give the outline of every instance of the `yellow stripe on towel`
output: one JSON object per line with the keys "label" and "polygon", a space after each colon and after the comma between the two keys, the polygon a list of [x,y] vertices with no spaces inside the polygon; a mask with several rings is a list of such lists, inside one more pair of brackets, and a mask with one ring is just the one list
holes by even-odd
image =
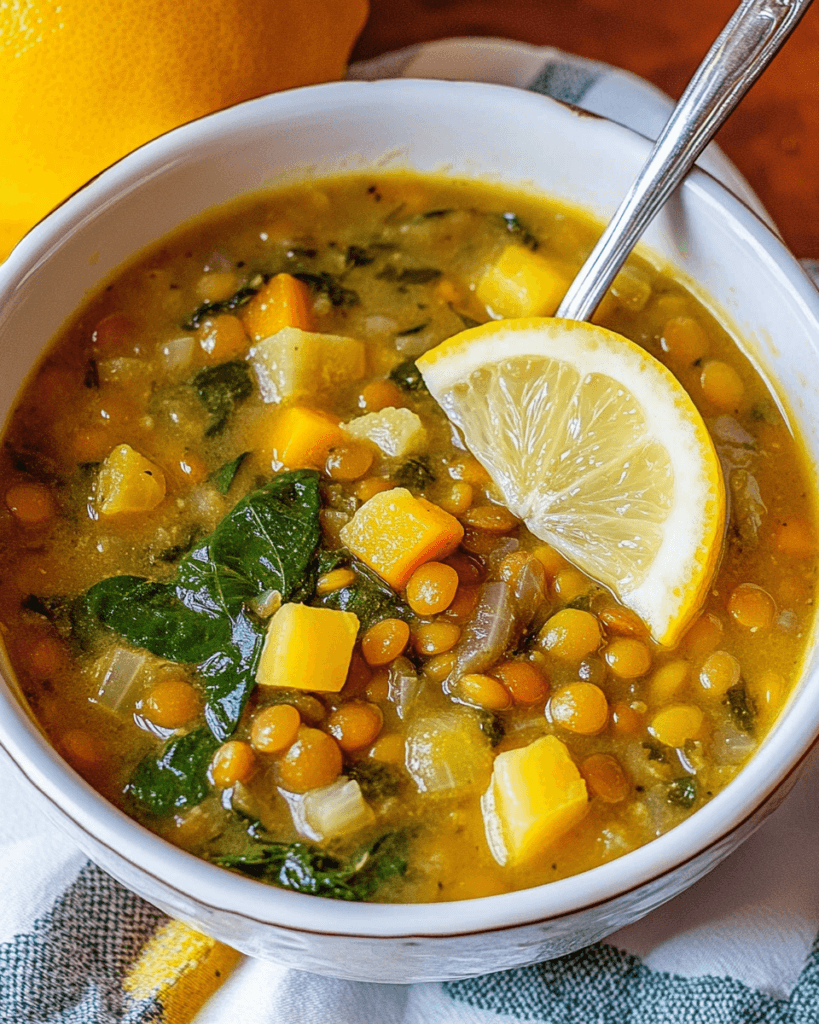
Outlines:
{"label": "yellow stripe on towel", "polygon": [[241,955],[234,949],[202,934],[177,921],[171,921],[156,932],[143,948],[129,975],[124,980],[123,988],[136,1000],[156,998],[163,1006],[165,1024],[188,1024],[211,995],[219,988],[235,967]]}

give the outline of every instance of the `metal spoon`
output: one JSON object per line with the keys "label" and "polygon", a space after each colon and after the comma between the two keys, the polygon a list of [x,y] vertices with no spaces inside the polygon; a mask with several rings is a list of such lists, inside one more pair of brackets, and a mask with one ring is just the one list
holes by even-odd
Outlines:
{"label": "metal spoon", "polygon": [[689,170],[701,152],[778,51],[809,7],[813,0],[743,0],[711,48],[690,82],[656,142],[644,166],[568,290],[555,316],[585,321],[591,316],[628,255],[648,225]]}

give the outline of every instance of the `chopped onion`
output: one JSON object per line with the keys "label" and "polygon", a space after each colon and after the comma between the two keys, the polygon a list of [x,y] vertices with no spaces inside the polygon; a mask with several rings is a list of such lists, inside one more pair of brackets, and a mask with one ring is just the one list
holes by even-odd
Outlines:
{"label": "chopped onion", "polygon": [[357,781],[342,777],[330,785],[309,791],[305,794],[294,794],[280,789],[290,807],[296,829],[308,838],[319,842],[354,833],[372,824],[376,818],[374,812],[364,799]]}
{"label": "chopped onion", "polygon": [[734,765],[743,763],[756,748],[757,742],[754,737],[730,724],[725,725],[714,731],[712,739],[712,749],[715,760],[718,764]]}
{"label": "chopped onion", "polygon": [[389,699],[394,705],[399,718],[404,719],[408,710],[419,693],[422,685],[418,675],[412,664],[407,658],[399,657],[390,665],[388,680],[388,693]]}
{"label": "chopped onion", "polygon": [[137,652],[118,646],[112,646],[97,661],[92,670],[98,682],[97,701],[115,713],[121,713],[131,708],[136,701],[150,657],[146,652]]}
{"label": "chopped onion", "polygon": [[160,352],[163,364],[166,370],[174,371],[186,368],[192,361],[194,350],[194,339],[192,335],[186,335],[166,341],[160,348]]}
{"label": "chopped onion", "polygon": [[491,773],[493,759],[488,739],[482,731],[478,717],[472,709],[456,706],[446,711],[416,719],[409,728],[406,741],[406,767],[421,792],[434,793],[463,788],[485,787]]}

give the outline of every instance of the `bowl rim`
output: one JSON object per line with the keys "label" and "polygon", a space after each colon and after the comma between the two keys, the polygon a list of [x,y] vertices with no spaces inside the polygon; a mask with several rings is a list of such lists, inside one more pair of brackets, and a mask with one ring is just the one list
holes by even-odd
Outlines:
{"label": "bowl rim", "polygon": [[[632,852],[586,872],[532,888],[457,902],[460,927],[454,931],[446,909],[434,922],[435,909],[451,907],[452,903],[374,904],[339,903],[273,887],[222,869],[168,843],[116,808],[73,771],[47,742],[3,681],[0,709],[0,745],[33,786],[80,830],[165,888],[198,905],[266,925],[312,934],[371,938],[452,937],[489,932],[569,918],[652,883],[718,845],[747,822],[806,758],[819,734],[819,721],[795,714],[793,704],[803,703],[811,680],[819,687],[819,669],[815,666],[805,674],[778,725],[733,782],[679,826]],[[251,100],[189,122],[147,143],[98,174],[59,205],[20,240],[0,269],[0,302],[37,272],[61,238],[118,196],[124,185],[132,186],[185,162],[191,142],[206,146],[249,112],[263,112],[272,121],[307,108],[327,113],[365,89],[429,102],[444,93],[476,103],[505,94],[516,104],[532,103],[601,125],[626,148],[647,154],[651,144],[643,136],[614,122],[516,87],[481,83],[396,79],[372,82],[354,81],[312,86]],[[782,280],[811,322],[819,325],[819,294],[782,242],[749,206],[703,170],[694,167],[682,188],[747,237],[758,258]],[[329,930],[318,925],[343,914],[344,928]],[[781,752],[787,734],[789,754]]]}

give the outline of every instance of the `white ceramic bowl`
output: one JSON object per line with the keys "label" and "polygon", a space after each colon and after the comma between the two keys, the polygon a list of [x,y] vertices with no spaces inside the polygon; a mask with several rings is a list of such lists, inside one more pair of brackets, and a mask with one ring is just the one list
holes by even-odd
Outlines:
{"label": "white ceramic bowl", "polygon": [[[607,218],[646,157],[647,141],[625,129],[536,95],[505,87],[447,82],[397,80],[326,85],[265,97],[184,126],[137,151],[85,186],[32,231],[0,268],[0,344],[4,411],[46,344],[93,287],[136,252],[211,207],[284,180],[347,169],[405,167],[527,186]],[[751,762],[723,792],[679,827],[644,847],[592,871],[531,890],[458,903],[408,906],[347,904],[278,890],[207,864],[152,835],[101,798],[60,759],[22,710],[10,672],[0,694],[0,745],[40,798],[41,807],[104,869],[157,906],[249,954],[319,973],[379,982],[410,982],[464,977],[554,957],[588,944],[637,919],[701,877],[749,835],[785,795],[819,728],[819,657],[815,649],[785,713]],[[773,380],[814,467],[819,461],[819,296],[788,252],[751,211],[703,172],[694,172],[646,235],[646,245],[697,282],[713,308],[734,325],[760,370]]]}

